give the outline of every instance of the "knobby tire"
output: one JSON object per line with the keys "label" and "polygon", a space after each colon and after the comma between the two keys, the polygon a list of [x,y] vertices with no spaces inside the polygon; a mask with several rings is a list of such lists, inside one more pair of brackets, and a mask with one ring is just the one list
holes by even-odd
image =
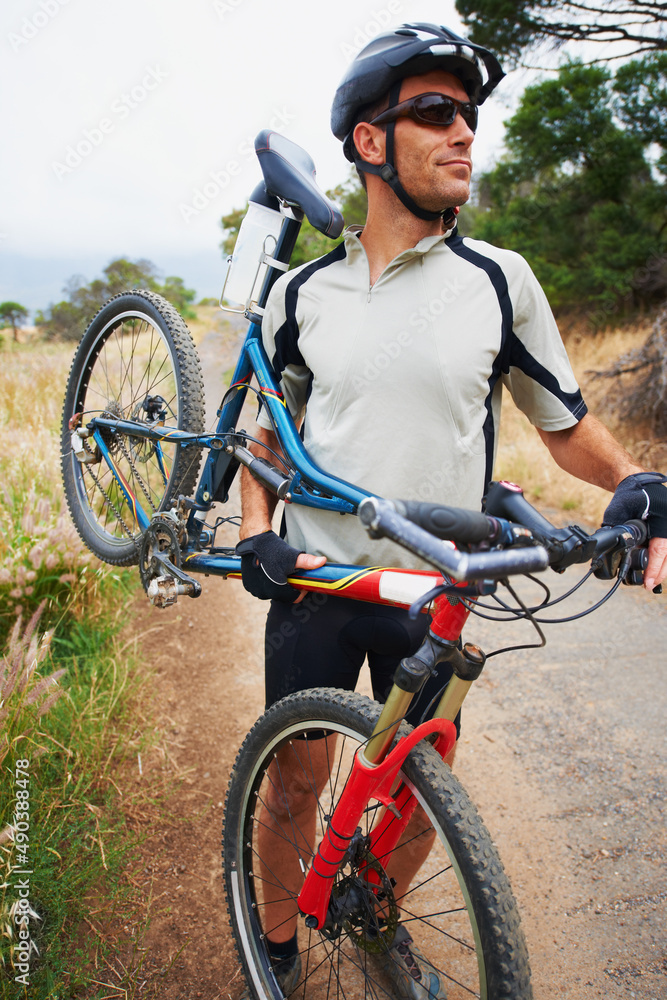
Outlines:
{"label": "knobby tire", "polygon": [[[257,835],[262,825],[272,824],[268,783],[281,784],[281,770],[290,756],[297,757],[318,812],[316,842],[306,846],[296,817],[281,821],[283,851],[296,853],[307,870],[345,780],[354,750],[370,736],[381,707],[365,697],[332,689],[316,689],[288,697],[267,711],[250,731],[238,755],[228,788],[223,833],[223,870],[232,930],[252,998],[282,998],[263,935],[272,930],[271,903],[264,904],[264,882],[276,882],[268,864],[261,868]],[[431,746],[423,742],[408,756],[401,774],[435,827],[438,840],[404,898],[395,901],[417,945],[437,970],[451,1000],[478,996],[487,1000],[530,1000],[532,994],[526,947],[510,885],[487,830],[459,782]],[[291,996],[303,1000],[388,998],[396,996],[377,960],[378,939],[370,913],[375,904],[361,873],[365,862],[347,864],[340,872],[331,897],[356,900],[332,939],[298,921],[298,941],[302,973]],[[313,777],[306,777],[310,760],[316,758],[318,742],[331,770],[319,799]],[[364,834],[371,828],[379,807],[372,801],[361,823]],[[295,914],[297,890],[284,888],[284,897],[293,899]],[[398,736],[410,730],[404,724]]]}

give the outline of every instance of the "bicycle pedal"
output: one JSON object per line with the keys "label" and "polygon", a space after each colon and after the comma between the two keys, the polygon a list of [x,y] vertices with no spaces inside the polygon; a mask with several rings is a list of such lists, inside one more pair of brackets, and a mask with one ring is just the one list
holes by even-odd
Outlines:
{"label": "bicycle pedal", "polygon": [[146,592],[150,602],[154,607],[165,608],[175,604],[179,596],[187,596],[195,598],[201,595],[201,587],[196,581],[192,580],[183,583],[170,576],[159,576],[152,579],[148,585]]}

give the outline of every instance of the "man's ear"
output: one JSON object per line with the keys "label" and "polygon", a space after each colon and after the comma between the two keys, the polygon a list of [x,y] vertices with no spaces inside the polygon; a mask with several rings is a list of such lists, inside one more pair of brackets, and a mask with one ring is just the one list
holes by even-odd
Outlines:
{"label": "man's ear", "polygon": [[367,162],[378,165],[385,164],[386,135],[384,129],[362,121],[355,128],[353,132],[353,140],[360,157]]}

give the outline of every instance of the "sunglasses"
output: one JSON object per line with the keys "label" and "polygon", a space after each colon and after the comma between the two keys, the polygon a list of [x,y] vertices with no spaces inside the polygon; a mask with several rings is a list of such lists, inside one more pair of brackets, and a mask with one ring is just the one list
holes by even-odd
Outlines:
{"label": "sunglasses", "polygon": [[474,103],[463,102],[436,92],[422,94],[402,102],[380,114],[371,121],[370,125],[380,125],[388,123],[402,117],[408,117],[420,124],[442,127],[447,127],[453,124],[458,112],[473,133],[476,131],[478,120],[478,107]]}

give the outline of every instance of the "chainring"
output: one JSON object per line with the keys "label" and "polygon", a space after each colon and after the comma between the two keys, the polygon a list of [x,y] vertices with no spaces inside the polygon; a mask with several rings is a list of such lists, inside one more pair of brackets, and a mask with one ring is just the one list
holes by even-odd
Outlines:
{"label": "chainring", "polygon": [[143,535],[140,548],[139,567],[142,584],[146,592],[151,581],[156,578],[164,576],[164,565],[154,557],[157,552],[166,556],[177,569],[181,567],[181,559],[180,532],[177,524],[167,517],[158,517],[153,519]]}

